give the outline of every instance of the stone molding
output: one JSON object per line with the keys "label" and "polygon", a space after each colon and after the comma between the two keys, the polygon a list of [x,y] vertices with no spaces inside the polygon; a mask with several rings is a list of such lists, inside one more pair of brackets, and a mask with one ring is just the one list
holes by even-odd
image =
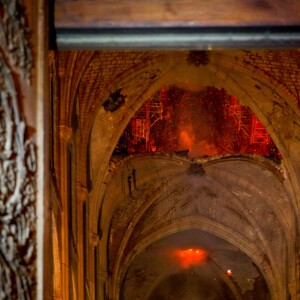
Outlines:
{"label": "stone molding", "polygon": [[1,6],[2,16],[0,22],[0,41],[1,47],[3,47],[7,50],[9,54],[9,58],[13,65],[13,66],[17,68],[22,77],[29,82],[30,78],[30,74],[33,62],[32,52],[30,46],[29,38],[30,34],[30,30],[29,30],[24,12],[24,8],[21,0],[1,0]]}

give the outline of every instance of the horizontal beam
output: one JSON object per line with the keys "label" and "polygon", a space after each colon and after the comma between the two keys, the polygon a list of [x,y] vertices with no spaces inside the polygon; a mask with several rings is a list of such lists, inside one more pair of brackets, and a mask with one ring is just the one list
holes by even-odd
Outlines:
{"label": "horizontal beam", "polygon": [[93,50],[98,49],[196,49],[200,50],[223,49],[244,49],[255,48],[259,49],[266,48],[300,48],[300,26],[253,27],[233,27],[169,27],[116,28],[55,28],[54,37],[56,44],[53,48],[64,49],[89,49]]}
{"label": "horizontal beam", "polygon": [[98,28],[117,27],[121,28],[128,27],[178,27],[185,26],[206,27],[239,26],[291,26],[300,25],[299,13],[300,11],[300,1],[296,0],[150,0],[95,0],[91,1],[83,0],[59,0],[50,2],[54,7],[54,19],[55,27],[60,28]]}

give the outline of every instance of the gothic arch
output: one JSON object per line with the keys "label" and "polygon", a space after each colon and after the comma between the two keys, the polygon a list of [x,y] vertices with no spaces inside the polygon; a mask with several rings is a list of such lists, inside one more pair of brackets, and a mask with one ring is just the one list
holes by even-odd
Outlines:
{"label": "gothic arch", "polygon": [[[280,211],[275,207],[279,204],[276,202],[284,196],[287,202],[289,197],[284,191],[284,188],[281,184],[282,177],[277,172],[275,167],[272,172],[262,157],[260,161],[257,156],[253,158],[249,157],[242,158],[240,157],[228,157],[227,160],[223,158],[216,158],[202,163],[205,172],[208,172],[209,176],[205,181],[207,186],[214,185],[214,192],[208,192],[211,193],[221,194],[226,199],[232,203],[230,205],[247,219],[250,225],[254,230],[253,232],[249,231],[248,241],[241,245],[237,245],[237,241],[230,241],[246,253],[260,266],[264,252],[270,261],[270,270],[268,275],[273,281],[272,285],[286,289],[282,285],[282,278],[284,278],[285,268],[282,264],[286,264],[283,260],[278,266],[277,263],[280,259],[277,253],[277,259],[269,250],[274,249],[279,249],[277,245],[284,245],[280,257],[289,257],[293,262],[295,258],[290,256],[293,247],[290,243],[294,240],[294,235],[289,235],[288,232],[293,232],[296,226],[292,221],[291,227],[286,223],[288,218],[290,218],[292,213],[291,209],[283,215],[281,216]],[[118,196],[115,208],[114,207],[110,213],[109,206],[109,202],[115,199],[113,194],[110,189],[107,194],[105,201],[106,221],[103,219],[102,227],[104,232],[110,232],[114,229],[119,235],[109,235],[105,234],[103,237],[103,241],[100,241],[99,250],[105,259],[98,265],[101,270],[105,270],[105,260],[113,261],[111,255],[105,254],[103,253],[108,249],[114,253],[116,251],[105,243],[112,240],[118,241],[123,239],[123,242],[118,245],[117,252],[120,257],[116,260],[116,268],[110,269],[110,271],[113,274],[111,278],[113,285],[114,292],[112,292],[114,296],[112,297],[117,297],[115,293],[120,285],[120,281],[123,276],[120,274],[121,268],[124,273],[132,258],[140,252],[141,248],[145,247],[144,242],[138,242],[137,238],[144,240],[147,245],[160,237],[155,233],[151,233],[150,229],[143,229],[143,217],[148,214],[149,209],[154,203],[158,211],[163,211],[159,207],[160,199],[164,199],[164,194],[169,193],[168,189],[178,185],[183,179],[184,173],[182,172],[182,168],[188,168],[189,162],[175,157],[173,162],[169,157],[152,156],[152,164],[155,165],[155,160],[167,162],[167,169],[172,168],[171,162],[178,165],[177,170],[175,167],[171,173],[171,179],[162,184],[161,188],[157,188],[150,192],[151,196],[149,199],[146,195],[145,201],[139,199],[140,207],[135,207],[129,204],[130,202],[130,197],[126,197],[123,199],[119,190],[114,191],[120,196]],[[244,170],[239,176],[241,179],[238,179],[237,174],[231,174],[227,172],[229,170],[225,165],[225,171],[228,175],[225,181],[230,186],[222,187],[224,183],[218,182],[217,177],[213,176],[211,172],[219,172],[220,167],[224,168],[224,162],[231,164],[235,164],[239,162],[249,166],[249,169]],[[244,206],[238,203],[245,201],[239,197],[235,199],[231,193],[229,192],[233,186],[236,188],[236,193],[238,193],[239,189],[251,194],[251,198],[262,197]],[[275,188],[275,184],[283,193],[281,197],[279,191],[277,193],[279,199],[268,199],[268,195],[265,191],[261,194],[261,188],[259,182],[264,182]],[[221,229],[222,227],[235,231],[235,225],[230,225],[233,215],[222,206],[220,201],[217,207],[223,207],[223,214],[228,214],[231,216],[226,226],[221,220],[222,216],[216,217],[216,223]],[[276,241],[277,237],[273,237],[275,244],[271,245],[272,242],[266,238],[270,233],[271,228],[276,227],[285,228]],[[124,164],[118,167],[118,172],[114,170],[114,176],[112,174],[111,185],[115,187],[116,185],[116,181],[119,182],[120,175],[122,168],[127,168]],[[263,217],[263,213],[270,210],[276,219],[278,217],[277,225],[267,224],[267,217]],[[146,184],[155,178],[157,172],[153,172],[152,177],[147,176],[139,179],[140,188],[144,190],[143,183]],[[143,160],[142,157],[132,157],[132,164],[140,171]],[[245,250],[246,245],[252,245],[254,237],[258,248],[254,251]],[[257,179],[253,178],[254,182],[248,184],[248,187],[245,187],[242,178],[246,175],[245,180],[248,181],[251,176],[257,176]],[[213,233],[223,237],[234,236],[232,233],[212,232]],[[172,219],[175,223],[174,228],[181,229],[180,217],[177,224],[176,218]],[[128,211],[128,222],[127,224],[124,218],[124,209]],[[248,231],[247,227],[240,225],[241,230],[244,232]],[[166,174],[163,171],[161,175],[164,178],[168,178],[168,172]],[[256,207],[259,203],[264,203],[261,208]],[[118,205],[120,208],[121,215],[118,217]],[[145,162],[149,160],[151,156],[147,157],[144,157]],[[258,220],[266,220],[260,224],[257,223]],[[224,174],[220,173],[218,176],[224,178]],[[274,291],[274,295],[278,295],[279,291]],[[147,174],[152,172],[144,166],[147,170]],[[216,171],[214,171],[210,168],[216,168],[215,165],[217,165]],[[186,222],[192,217],[186,217]],[[201,206],[211,205],[202,203]],[[110,214],[114,214],[115,221],[113,218]],[[140,197],[138,193],[134,198]],[[281,295],[285,293],[284,291],[280,291]],[[280,204],[281,208],[282,207],[287,205]],[[270,177],[271,181],[265,180]],[[110,222],[109,228],[107,223],[104,222]],[[209,231],[213,229],[204,228]],[[252,175],[247,175],[249,171]],[[209,203],[213,200],[211,200],[205,203]],[[168,203],[162,207],[168,206]],[[134,213],[134,217],[130,216]],[[154,220],[152,216],[150,220]],[[150,224],[148,228],[152,228]],[[120,226],[125,221],[124,225]],[[232,182],[230,185],[228,181]],[[253,256],[255,252],[256,257]],[[141,173],[140,176],[144,176]],[[134,245],[129,247],[128,245]],[[127,258],[126,255],[130,255]],[[262,171],[257,171],[261,169]],[[239,239],[240,241],[244,239]]]}
{"label": "gothic arch", "polygon": [[[91,106],[91,116],[82,129],[83,146],[81,150],[81,161],[76,172],[84,183],[86,167],[85,153],[89,151],[91,159],[90,166],[93,189],[88,196],[88,203],[91,214],[89,221],[89,234],[93,236],[98,234],[98,222],[105,195],[115,167],[110,161],[113,150],[126,126],[134,114],[153,93],[163,86],[174,84],[193,90],[207,85],[226,88],[230,94],[235,96],[245,105],[249,106],[265,126],[279,149],[283,158],[282,167],[284,188],[290,196],[290,200],[295,210],[294,220],[296,225],[294,230],[297,231],[299,222],[299,200],[297,196],[299,192],[298,179],[300,175],[298,168],[298,151],[299,147],[297,139],[299,132],[298,123],[299,113],[296,108],[295,102],[285,90],[277,85],[260,72],[259,74],[252,68],[236,62],[236,56],[241,54],[237,52],[231,55],[221,55],[217,53],[211,53],[211,63],[197,67],[186,64],[184,54],[178,58],[172,56],[165,60],[161,60],[156,64],[145,65],[141,64],[141,70],[137,67],[130,71],[125,72],[115,78],[117,86],[123,88],[127,96],[126,103],[113,113],[105,111],[102,105],[106,98],[99,98]],[[145,80],[150,71],[155,73],[150,81]],[[106,254],[101,253],[102,259],[107,259]],[[89,143],[90,147],[86,147],[88,137],[90,137]],[[105,280],[105,276],[101,280],[102,284]],[[89,259],[93,262],[92,254]],[[108,236],[102,236],[103,240]]]}
{"label": "gothic arch", "polygon": [[[202,86],[209,85],[220,87],[225,87],[230,93],[238,98],[243,104],[248,105],[266,127],[282,155],[284,164],[287,172],[287,176],[291,182],[290,191],[296,197],[298,189],[297,179],[293,164],[290,160],[292,154],[290,148],[297,149],[298,147],[294,145],[295,141],[288,140],[280,133],[289,131],[297,135],[298,130],[296,127],[298,115],[290,106],[286,96],[276,90],[274,86],[259,76],[246,69],[240,69],[236,67],[236,63],[234,57],[225,58],[225,67],[222,65],[223,59],[216,56],[219,64],[210,66],[202,66],[198,69],[194,67],[183,65],[183,70],[174,75],[174,61],[169,61],[167,65],[169,71],[154,82],[149,85],[147,90],[134,98],[129,98],[124,107],[113,114],[106,112],[100,107],[94,122],[91,134],[90,148],[91,164],[92,180],[97,183],[90,195],[92,210],[96,215],[92,217],[93,223],[92,228],[96,226],[97,215],[100,205],[99,201],[93,201],[94,197],[100,200],[105,188],[100,182],[104,182],[105,172],[102,167],[99,172],[95,169],[104,162],[108,167],[108,162],[114,148],[110,145],[116,145],[119,138],[132,116],[148,98],[152,94],[162,86],[184,80],[177,80],[173,77],[180,76],[186,78],[184,74],[189,73],[188,78],[196,84],[202,79]],[[257,81],[253,81],[253,76],[259,77],[263,85],[260,89],[256,89]],[[275,91],[281,104],[273,106],[274,91]],[[286,115],[292,116],[284,123],[285,129],[283,131],[282,117]],[[272,110],[276,110],[276,119],[270,124]],[[294,205],[298,215],[299,215],[297,199],[294,199]],[[248,84],[244,87],[239,84],[242,79]],[[131,109],[131,113],[124,115],[126,108]],[[286,107],[289,112],[286,112],[278,106]],[[122,80],[118,85],[122,87]],[[227,70],[229,64],[231,69]],[[132,77],[136,77],[135,72]],[[126,82],[131,82],[128,78]]]}
{"label": "gothic arch", "polygon": [[133,250],[133,256],[126,261],[122,272],[114,283],[112,297],[114,299],[120,299],[120,288],[124,279],[126,271],[135,257],[147,247],[159,239],[172,234],[193,229],[203,230],[216,236],[225,239],[227,242],[230,235],[230,242],[248,256],[258,267],[266,280],[273,300],[282,299],[286,294],[285,287],[278,285],[278,280],[269,266],[264,267],[261,263],[261,259],[259,255],[260,250],[252,244],[250,247],[248,241],[243,236],[238,234],[229,228],[225,228],[216,222],[203,218],[193,218],[189,217],[179,221],[179,224],[175,223],[159,230],[159,232],[155,232],[150,236],[141,241],[137,248]]}

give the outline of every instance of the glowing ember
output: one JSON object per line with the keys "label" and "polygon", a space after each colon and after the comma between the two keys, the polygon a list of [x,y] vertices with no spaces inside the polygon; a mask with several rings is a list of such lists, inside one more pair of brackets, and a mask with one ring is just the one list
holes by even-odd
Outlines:
{"label": "glowing ember", "polygon": [[179,250],[175,250],[175,255],[179,261],[180,265],[185,269],[191,267],[189,266],[197,265],[202,263],[206,260],[207,256],[207,252],[201,249],[195,249],[189,248],[191,249]]}
{"label": "glowing ember", "polygon": [[228,276],[232,276],[232,272],[229,268],[229,271],[228,269],[226,273]]}

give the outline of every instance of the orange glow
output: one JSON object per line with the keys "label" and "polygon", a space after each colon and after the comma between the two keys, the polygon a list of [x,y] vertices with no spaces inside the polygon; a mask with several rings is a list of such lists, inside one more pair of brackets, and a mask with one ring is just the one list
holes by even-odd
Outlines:
{"label": "orange glow", "polygon": [[189,151],[189,155],[192,157],[200,157],[204,155],[214,155],[218,154],[218,151],[216,147],[212,144],[205,140],[197,140],[194,134],[192,126],[189,127],[185,129],[187,130],[181,130],[179,134],[179,149],[188,149]]}
{"label": "orange glow", "polygon": [[194,136],[192,127],[190,127],[185,130],[181,130],[179,134],[179,143],[182,149],[189,149],[189,150],[193,148],[195,143],[195,136]]}
{"label": "orange glow", "polygon": [[200,91],[189,91],[177,86],[165,86],[154,94],[139,110],[127,126],[114,151],[115,154],[158,152],[173,152],[193,158],[220,154],[253,153],[272,159],[277,163],[281,160],[281,156],[265,127],[249,108],[240,104],[237,98],[229,95],[225,89],[219,89],[209,86]]}
{"label": "orange glow", "polygon": [[227,270],[226,274],[229,276],[233,275],[232,274],[232,271],[231,270]]}
{"label": "orange glow", "polygon": [[200,264],[204,262],[207,256],[207,252],[201,249],[195,249],[189,248],[191,249],[179,250],[175,250],[175,255],[179,261],[180,265],[185,269],[190,267],[191,266]]}

